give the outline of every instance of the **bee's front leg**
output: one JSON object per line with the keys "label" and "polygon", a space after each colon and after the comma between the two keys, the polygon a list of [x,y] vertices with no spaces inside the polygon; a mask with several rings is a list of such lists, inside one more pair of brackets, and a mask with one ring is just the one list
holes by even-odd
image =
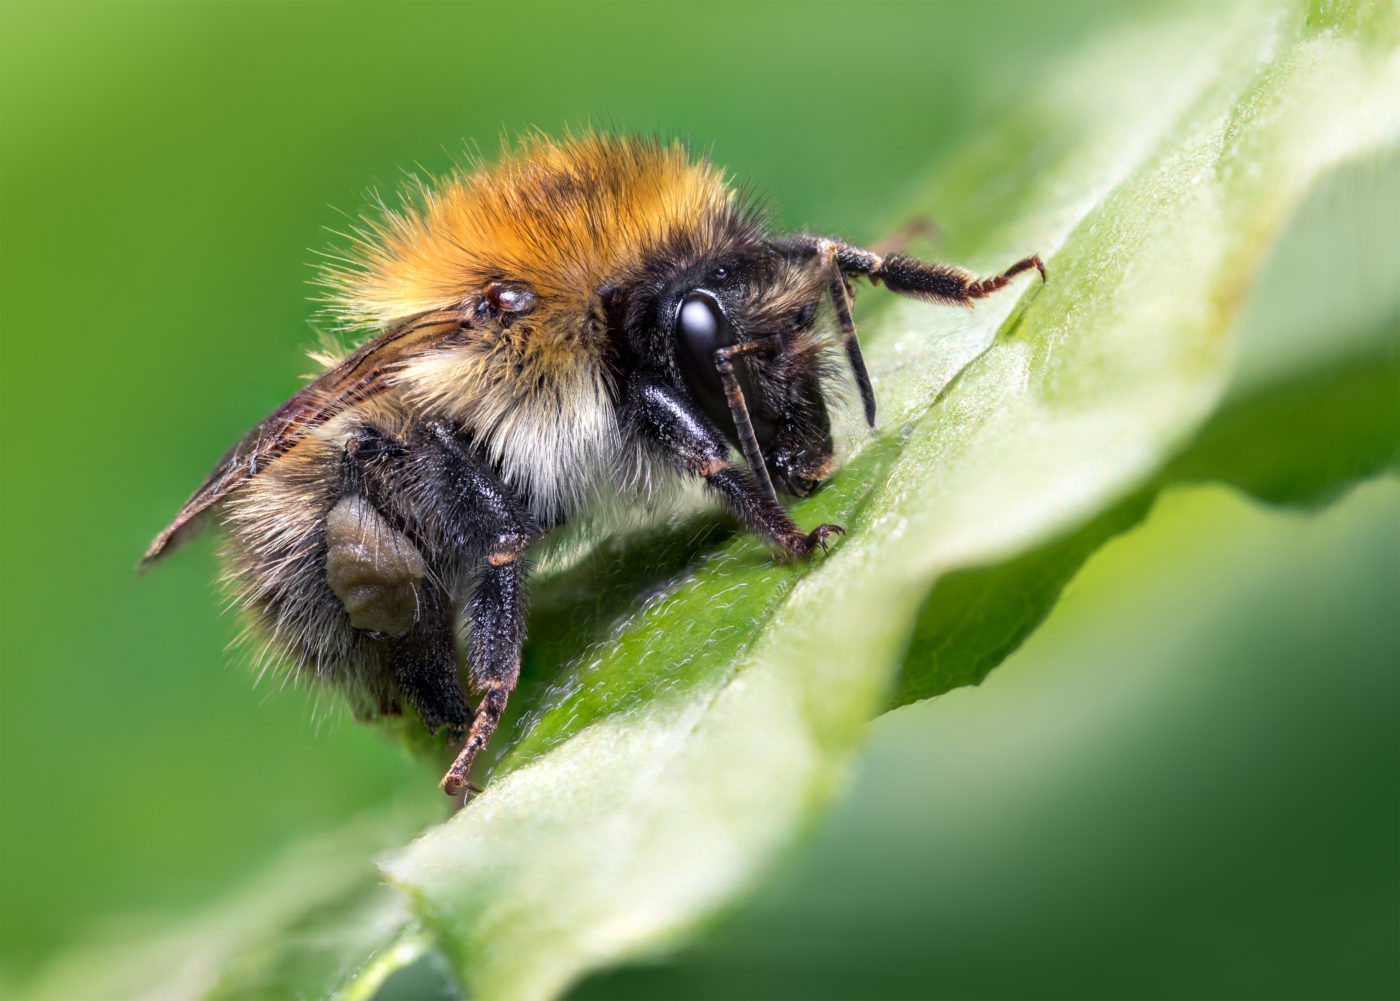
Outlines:
{"label": "bee's front leg", "polygon": [[769,491],[764,490],[749,472],[731,463],[729,444],[700,409],[686,400],[659,376],[634,375],[629,391],[628,426],[684,472],[703,477],[709,488],[723,498],[729,508],[750,530],[780,547],[790,557],[809,557],[817,548],[826,549],[826,541],[831,535],[845,533],[839,525],[821,525],[808,533],[799,528]]}

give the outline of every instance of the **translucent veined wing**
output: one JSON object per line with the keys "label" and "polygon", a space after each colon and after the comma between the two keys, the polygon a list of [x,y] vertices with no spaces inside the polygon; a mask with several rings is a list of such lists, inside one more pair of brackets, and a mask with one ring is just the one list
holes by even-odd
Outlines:
{"label": "translucent veined wing", "polygon": [[308,384],[247,433],[218,463],[168,526],[154,540],[140,563],[144,568],[197,533],[209,509],[260,472],[313,431],[342,412],[385,391],[392,385],[394,369],[404,360],[424,350],[448,343],[468,328],[460,315],[431,314],[413,317],[375,337]]}

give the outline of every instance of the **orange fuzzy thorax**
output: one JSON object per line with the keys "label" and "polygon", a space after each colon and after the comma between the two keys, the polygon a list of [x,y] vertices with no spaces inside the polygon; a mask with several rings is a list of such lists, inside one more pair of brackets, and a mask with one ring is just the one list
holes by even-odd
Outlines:
{"label": "orange fuzzy thorax", "polygon": [[422,312],[455,308],[489,281],[507,279],[527,283],[540,298],[539,326],[548,328],[547,313],[584,312],[594,292],[612,276],[636,265],[647,251],[676,231],[724,214],[737,200],[720,171],[706,161],[692,161],[681,143],[591,134],[558,142],[536,137],[495,165],[461,169],[434,187],[422,183],[403,206],[367,223],[357,234],[350,267],[330,269],[327,279],[343,317],[356,326],[381,327]]}

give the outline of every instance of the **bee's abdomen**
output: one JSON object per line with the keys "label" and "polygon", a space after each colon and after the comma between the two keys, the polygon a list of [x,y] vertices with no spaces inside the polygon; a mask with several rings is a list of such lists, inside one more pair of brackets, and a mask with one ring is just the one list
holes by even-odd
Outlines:
{"label": "bee's abdomen", "polygon": [[326,583],[344,606],[352,627],[397,637],[406,632],[414,622],[418,601],[418,591],[426,570],[424,559],[410,539],[391,526],[364,496],[346,496],[330,510],[325,526],[326,556]]}

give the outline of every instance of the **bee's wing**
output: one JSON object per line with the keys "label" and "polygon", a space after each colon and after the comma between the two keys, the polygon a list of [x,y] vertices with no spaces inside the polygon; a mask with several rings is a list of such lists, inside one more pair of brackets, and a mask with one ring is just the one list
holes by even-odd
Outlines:
{"label": "bee's wing", "polygon": [[460,317],[435,316],[431,318],[416,317],[379,335],[297,392],[280,407],[252,429],[221,460],[172,521],[154,540],[141,561],[143,568],[196,534],[203,523],[202,515],[238,487],[247,482],[319,426],[354,405],[377,395],[390,386],[395,367],[410,355],[445,342],[464,328]]}

